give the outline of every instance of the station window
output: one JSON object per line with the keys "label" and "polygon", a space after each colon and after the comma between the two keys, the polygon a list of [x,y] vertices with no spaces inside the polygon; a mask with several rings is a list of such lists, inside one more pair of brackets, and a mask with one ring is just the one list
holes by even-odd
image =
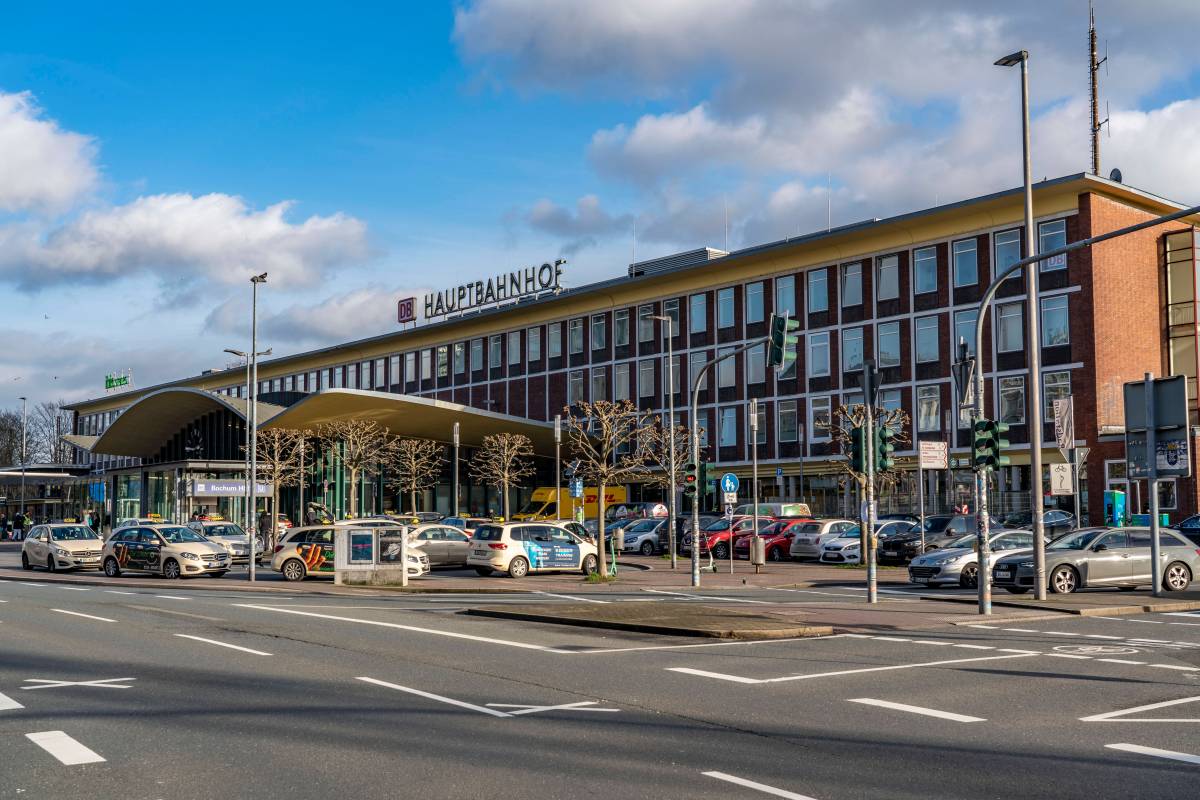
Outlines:
{"label": "station window", "polygon": [[651,360],[644,360],[639,362],[638,373],[638,396],[641,398],[651,398],[656,396],[655,377],[655,363]]}
{"label": "station window", "polygon": [[895,367],[900,365],[901,361],[900,338],[900,323],[896,322],[880,323],[877,328],[877,351],[878,363],[880,367]]}
{"label": "station window", "polygon": [[862,305],[862,266],[860,262],[842,265],[841,299],[843,307]]}
{"label": "station window", "polygon": [[602,314],[591,316],[591,327],[590,331],[591,347],[594,350],[603,350],[607,345],[607,335],[606,316]]}
{"label": "station window", "polygon": [[489,366],[493,369],[499,368],[503,365],[502,358],[503,341],[501,335],[495,335],[490,337],[489,346]]}
{"label": "station window", "polygon": [[[736,386],[736,356],[731,356],[722,360],[717,363],[717,384],[718,388],[731,388]],[[718,351],[718,355],[723,355],[733,352],[734,348],[723,348]]]}
{"label": "station window", "polygon": [[1023,375],[999,378],[999,400],[1001,421],[1008,424],[1023,424],[1025,420],[1025,392]]}
{"label": "station window", "polygon": [[[1019,230],[1010,230],[996,233],[994,237],[995,267],[994,274],[998,275],[1005,269],[1021,259],[1021,235]],[[1009,280],[1019,279],[1022,274],[1020,270],[1010,275]]]}
{"label": "station window", "polygon": [[783,400],[778,402],[777,409],[777,437],[779,442],[794,442],[798,440],[798,413],[797,408],[798,404],[796,400]]}
{"label": "station window", "polygon": [[864,355],[863,348],[863,329],[859,327],[843,329],[842,334],[841,346],[842,352],[842,368],[844,372],[854,371],[862,368]]}
{"label": "station window", "polygon": [[652,305],[643,305],[638,308],[638,320],[639,342],[649,342],[654,340],[654,319],[655,307]]}
{"label": "station window", "polygon": [[535,327],[527,330],[526,334],[527,360],[531,362],[536,362],[541,360],[541,327]]}
{"label": "station window", "polygon": [[459,342],[454,344],[454,371],[456,375],[463,374],[466,369],[466,347],[465,343]]}
{"label": "station window", "polygon": [[915,293],[919,294],[935,292],[937,288],[937,260],[935,247],[920,248],[914,252]]}
{"label": "station window", "polygon": [[775,304],[774,311],[778,314],[785,314],[794,318],[796,314],[795,291],[795,280],[793,275],[775,278]]}
{"label": "station window", "polygon": [[515,365],[520,363],[522,351],[521,344],[521,336],[520,331],[513,331],[508,334],[508,364]]}
{"label": "station window", "polygon": [[445,378],[449,376],[449,347],[445,345],[437,347],[436,356],[437,378]]}
{"label": "station window", "polygon": [[630,363],[621,363],[614,366],[614,401],[630,400]]}
{"label": "station window", "polygon": [[630,313],[629,309],[620,309],[615,312],[614,317],[614,345],[619,347],[628,345],[630,340]]}
{"label": "station window", "polygon": [[680,329],[679,325],[680,321],[679,311],[681,302],[677,299],[665,300],[663,306],[663,314],[671,319],[671,328],[667,335],[672,336],[679,335]]}
{"label": "station window", "polygon": [[607,369],[603,367],[598,368],[593,368],[591,374],[591,397],[593,402],[608,399],[607,374]]}
{"label": "station window", "polygon": [[582,353],[584,348],[583,341],[583,328],[584,322],[582,318],[569,320],[568,327],[568,335],[569,345],[568,352],[573,355]]}
{"label": "station window", "polygon": [[899,295],[899,275],[898,256],[890,255],[878,258],[876,296],[877,300],[897,299]]}
{"label": "station window", "polygon": [[746,358],[747,382],[751,384],[758,384],[766,382],[765,348],[765,344],[761,343],[749,348],[746,352]]}
{"label": "station window", "polygon": [[556,323],[549,324],[547,334],[547,354],[549,358],[558,358],[562,356],[561,323]]}
{"label": "station window", "polygon": [[830,345],[828,332],[808,334],[808,375],[815,377],[828,376],[830,372]]}
{"label": "station window", "polygon": [[484,368],[483,352],[484,344],[482,339],[474,339],[471,343],[471,367],[472,371],[478,371]]}
{"label": "station window", "polygon": [[692,333],[704,333],[707,329],[707,303],[705,294],[690,295],[689,302],[689,331]]}
{"label": "station window", "polygon": [[1070,343],[1068,308],[1068,298],[1064,295],[1042,298],[1041,305],[1042,347],[1053,347],[1066,345]]}
{"label": "station window", "polygon": [[734,289],[730,286],[717,291],[717,328],[728,328],[734,326],[735,322],[734,303]]}
{"label": "station window", "polygon": [[432,378],[432,351],[429,349],[425,349],[421,351],[421,380],[428,380]]}
{"label": "station window", "polygon": [[927,363],[939,361],[940,356],[939,339],[939,325],[937,316],[918,317],[915,321],[915,346],[917,363]]}
{"label": "station window", "polygon": [[724,447],[729,447],[736,446],[738,442],[737,431],[737,415],[738,409],[735,407],[725,407],[720,409],[719,426],[719,446]]}
{"label": "station window", "polygon": [[962,287],[974,285],[979,283],[976,239],[972,238],[954,242],[952,246],[954,287]]}
{"label": "station window", "polygon": [[[1065,219],[1058,219],[1041,223],[1038,227],[1039,235],[1039,253],[1046,252],[1064,247],[1067,243]],[[1067,257],[1065,253],[1040,261],[1040,271],[1046,272],[1064,269],[1067,267]]]}
{"label": "station window", "polygon": [[584,394],[584,372],[580,370],[569,372],[568,387],[568,405],[573,405],[585,401]]}
{"label": "station window", "polygon": [[917,428],[919,432],[932,432],[940,430],[940,386],[919,386],[916,391],[917,403],[917,417],[918,421]]}
{"label": "station window", "polygon": [[823,268],[811,270],[807,273],[807,286],[808,290],[807,309],[809,313],[823,312],[828,310],[828,270]]}
{"label": "station window", "polygon": [[1015,352],[1023,350],[1023,307],[1021,303],[1007,303],[999,306],[997,314],[998,322],[998,352]]}

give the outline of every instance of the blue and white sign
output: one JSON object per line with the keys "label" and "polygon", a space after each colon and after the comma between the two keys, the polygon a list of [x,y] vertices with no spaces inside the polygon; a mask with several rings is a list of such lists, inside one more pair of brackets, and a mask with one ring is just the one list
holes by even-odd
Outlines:
{"label": "blue and white sign", "polygon": [[579,498],[583,496],[583,481],[580,479],[573,479],[569,485],[569,492],[571,497],[575,498]]}
{"label": "blue and white sign", "polygon": [[[191,482],[191,494],[195,497],[236,497],[246,495],[246,481],[239,479],[229,480],[195,480]],[[270,497],[272,493],[272,487],[270,483],[262,482],[255,482],[255,495],[261,497]]]}
{"label": "blue and white sign", "polygon": [[775,473],[776,477],[782,477],[783,475],[783,468],[778,466]]}
{"label": "blue and white sign", "polygon": [[732,473],[725,473],[721,479],[721,488],[724,493],[736,493],[740,485],[738,477]]}

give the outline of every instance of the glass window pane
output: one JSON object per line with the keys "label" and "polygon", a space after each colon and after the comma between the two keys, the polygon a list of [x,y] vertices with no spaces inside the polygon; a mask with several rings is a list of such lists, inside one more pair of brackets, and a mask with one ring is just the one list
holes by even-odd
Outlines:
{"label": "glass window pane", "polygon": [[808,359],[808,374],[815,377],[828,376],[830,371],[829,332],[809,334],[808,339],[809,346]]}
{"label": "glass window pane", "polygon": [[502,356],[503,342],[501,336],[497,335],[490,338],[490,352],[489,363],[491,368],[498,368],[502,366]]}
{"label": "glass window pane", "polygon": [[615,312],[614,319],[614,346],[625,346],[629,344],[630,326],[630,313],[628,309],[622,309]]}
{"label": "glass window pane", "polygon": [[857,327],[842,330],[842,368],[844,372],[860,369],[863,364],[863,328]]}
{"label": "glass window pane", "polygon": [[893,255],[883,257],[878,260],[878,281],[876,291],[876,296],[878,300],[896,299],[899,295],[898,264],[898,256]]}
{"label": "glass window pane", "polygon": [[[691,383],[700,374],[700,370],[708,360],[706,353],[702,352],[694,352],[689,355],[689,388]],[[701,387],[702,389],[706,389],[710,381],[711,369]]]}
{"label": "glass window pane", "polygon": [[702,294],[698,294],[690,296],[689,303],[689,330],[693,333],[703,333],[707,328],[707,318],[706,295]]}
{"label": "glass window pane", "polygon": [[1065,399],[1071,395],[1071,375],[1069,371],[1045,372],[1043,378],[1043,400],[1044,404],[1043,419],[1053,419],[1053,404],[1055,400]]}
{"label": "glass window pane", "polygon": [[735,407],[725,407],[720,410],[719,427],[719,446],[724,447],[736,446],[737,442],[737,430],[736,426],[738,409]]}
{"label": "glass window pane", "polygon": [[959,287],[973,285],[978,283],[978,274],[976,244],[976,239],[967,239],[954,242],[952,246],[953,258],[954,286]]}
{"label": "glass window pane", "polygon": [[899,389],[884,389],[879,392],[877,400],[878,407],[886,411],[898,410],[901,406],[901,393]]}
{"label": "glass window pane", "polygon": [[938,320],[936,316],[920,317],[915,321],[916,359],[918,363],[938,362],[939,358]]}
{"label": "glass window pane", "polygon": [[591,347],[594,350],[604,349],[607,344],[607,338],[606,317],[603,315],[594,315],[591,319],[591,327],[590,331]]}
{"label": "glass window pane", "polygon": [[1064,295],[1046,298],[1041,300],[1042,322],[1042,347],[1050,347],[1066,345],[1070,343],[1068,308],[1068,298]]}
{"label": "glass window pane", "polygon": [[828,311],[828,302],[827,269],[814,269],[807,273],[808,294],[807,307],[809,313]]}
{"label": "glass window pane", "polygon": [[437,347],[436,354],[437,377],[444,378],[449,375],[449,347],[445,345]]}
{"label": "glass window pane", "polygon": [[608,399],[607,382],[607,371],[603,368],[596,368],[592,370],[591,379],[591,397],[593,402]]}
{"label": "glass window pane", "polygon": [[655,308],[651,305],[639,306],[638,314],[639,342],[648,342],[654,340],[654,318]]}
{"label": "glass window pane", "polygon": [[466,366],[466,349],[465,344],[460,342],[454,345],[454,368],[455,374],[461,374],[465,372]]}
{"label": "glass window pane", "polygon": [[937,291],[937,275],[936,248],[928,247],[914,251],[915,293],[919,294]]}
{"label": "glass window pane", "polygon": [[796,317],[795,296],[795,276],[784,276],[775,279],[775,312],[779,314],[787,314],[792,317]]}
{"label": "glass window pane", "polygon": [[959,311],[955,315],[955,332],[953,353],[957,354],[957,346],[960,341],[966,341],[969,354],[974,355],[976,351],[975,330],[978,310]]}
{"label": "glass window pane", "polygon": [[553,358],[561,357],[561,323],[552,323],[548,326],[547,341],[547,351],[548,357]]}
{"label": "glass window pane", "polygon": [[568,352],[571,354],[578,354],[583,352],[583,319],[577,318],[569,321],[568,326]]}
{"label": "glass window pane", "polygon": [[808,438],[813,441],[822,440],[828,440],[830,436],[829,428],[831,416],[831,399],[827,397],[815,397],[810,399],[809,407],[810,411]]}
{"label": "glass window pane", "polygon": [[531,328],[526,332],[527,355],[527,359],[533,363],[541,359],[541,328]]}
{"label": "glass window pane", "polygon": [[675,336],[680,332],[679,321],[679,307],[680,301],[676,299],[664,301],[663,308],[664,316],[670,317],[671,323],[670,329],[663,332],[663,336]]}
{"label": "glass window pane", "polygon": [[651,398],[656,396],[655,389],[655,363],[651,360],[644,360],[639,363],[639,374],[638,378],[639,390],[639,397],[644,398]]}
{"label": "glass window pane", "polygon": [[747,365],[747,381],[752,384],[759,383],[764,383],[766,379],[765,350],[765,344],[758,344],[746,351]]}
{"label": "glass window pane", "polygon": [[480,338],[471,341],[471,367],[474,372],[483,368],[483,342]]}
{"label": "glass window pane", "polygon": [[998,352],[1011,352],[1023,350],[1023,307],[1021,303],[1012,303],[998,306]]}
{"label": "glass window pane", "polygon": [[[1020,260],[1021,256],[1021,236],[1019,230],[1011,230],[995,234],[994,240],[995,262],[994,274],[999,275],[1001,271]],[[1009,279],[1019,279],[1023,273],[1020,269],[1012,275]]]}
{"label": "glass window pane", "polygon": [[745,289],[746,297],[746,323],[757,323],[764,321],[764,308],[763,295],[764,285],[762,281],[747,284]]}
{"label": "glass window pane", "polygon": [[940,427],[940,386],[923,386],[917,388],[918,431],[923,432],[939,431]]}
{"label": "glass window pane", "polygon": [[[1044,222],[1039,225],[1039,241],[1038,252],[1042,253],[1061,248],[1067,244],[1066,229],[1066,221],[1061,219]],[[1040,261],[1040,268],[1043,273],[1067,268],[1067,257],[1065,253]]]}
{"label": "glass window pane", "polygon": [[630,363],[621,363],[614,366],[614,401],[626,400],[630,399]]}
{"label": "glass window pane", "polygon": [[798,438],[797,401],[793,400],[779,401],[777,410],[778,420],[778,442],[795,442]]}
{"label": "glass window pane", "polygon": [[426,349],[421,351],[421,380],[429,380],[432,376],[432,350]]}
{"label": "glass window pane", "polygon": [[1001,421],[1010,424],[1023,424],[1025,420],[1025,406],[1024,377],[1020,376],[1004,377],[999,380],[999,389]]}
{"label": "glass window pane", "polygon": [[883,367],[892,367],[899,366],[901,361],[900,340],[900,322],[890,322],[881,324],[877,327],[878,335],[878,366]]}
{"label": "glass window pane", "polygon": [[[730,388],[736,386],[736,356],[732,356],[717,363],[718,381],[718,388]],[[733,351],[733,348],[723,348],[717,352],[719,356]]]}
{"label": "glass window pane", "polygon": [[862,263],[853,263],[842,265],[841,301],[843,306],[851,306],[862,305]]}
{"label": "glass window pane", "polygon": [[735,321],[734,312],[734,290],[731,286],[717,291],[717,320],[718,328],[723,328],[732,327]]}

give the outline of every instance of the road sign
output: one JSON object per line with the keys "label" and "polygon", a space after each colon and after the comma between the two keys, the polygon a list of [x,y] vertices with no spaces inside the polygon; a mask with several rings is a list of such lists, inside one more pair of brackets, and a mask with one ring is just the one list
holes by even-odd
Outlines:
{"label": "road sign", "polygon": [[583,496],[583,483],[581,479],[574,479],[569,483],[570,492],[570,496],[574,498],[579,498]]}
{"label": "road sign", "polygon": [[725,473],[720,480],[721,490],[728,493],[731,492],[736,493],[740,485],[740,481],[736,475],[732,473]]}
{"label": "road sign", "polygon": [[[1186,388],[1186,380],[1182,375],[1152,380],[1153,392],[1153,416],[1157,477],[1190,477],[1190,442]],[[1145,478],[1149,474],[1147,451],[1145,381],[1124,384],[1127,472],[1129,478]]]}
{"label": "road sign", "polygon": [[1050,478],[1050,494],[1053,496],[1065,496],[1074,494],[1072,475],[1072,465],[1064,463],[1064,464],[1049,464]]}
{"label": "road sign", "polygon": [[927,441],[921,440],[919,444],[919,452],[920,466],[923,469],[944,470],[949,468],[948,443],[941,441]]}
{"label": "road sign", "polygon": [[782,477],[783,475],[783,471],[782,467],[777,467],[777,468],[775,472],[776,477]]}
{"label": "road sign", "polygon": [[1069,460],[1069,451],[1073,446],[1075,436],[1073,414],[1073,396],[1057,399],[1053,402],[1054,427],[1056,443],[1065,460]]}
{"label": "road sign", "polygon": [[723,502],[728,505],[737,504],[737,492],[723,492]]}

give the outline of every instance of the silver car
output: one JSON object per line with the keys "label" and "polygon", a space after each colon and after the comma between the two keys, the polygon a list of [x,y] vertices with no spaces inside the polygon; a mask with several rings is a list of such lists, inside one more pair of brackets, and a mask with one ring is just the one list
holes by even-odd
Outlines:
{"label": "silver car", "polygon": [[[1147,528],[1088,528],[1069,533],[1046,546],[1046,571],[1049,591],[1056,593],[1070,593],[1082,588],[1113,586],[1126,590],[1151,584],[1151,531]],[[1161,577],[1164,588],[1170,591],[1181,591],[1187,588],[1200,566],[1200,549],[1173,530],[1163,528],[1160,532]],[[993,570],[993,584],[1015,594],[1027,593],[1034,585],[1034,559],[1028,555],[1011,555],[998,560]]]}
{"label": "silver car", "polygon": [[[908,570],[910,583],[931,586],[957,585],[966,588],[978,587],[978,555],[975,547],[977,540],[977,534],[966,534],[945,547],[924,555],[915,557],[910,563]],[[1031,551],[1033,546],[1033,534],[1028,531],[1007,531],[990,536],[990,546],[997,558]]]}
{"label": "silver car", "polygon": [[843,533],[857,528],[857,523],[849,520],[835,520],[819,520],[804,524],[798,529],[793,537],[789,553],[793,560],[806,559],[820,559],[822,552],[822,545]]}

